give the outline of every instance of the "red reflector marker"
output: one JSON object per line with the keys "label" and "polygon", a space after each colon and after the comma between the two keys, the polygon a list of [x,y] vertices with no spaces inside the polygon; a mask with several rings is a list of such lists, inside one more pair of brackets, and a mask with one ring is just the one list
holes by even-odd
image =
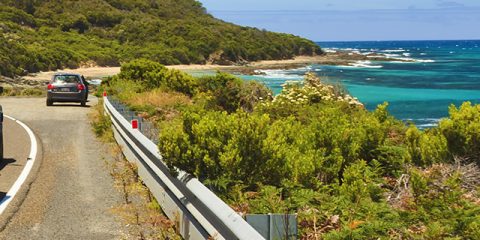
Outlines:
{"label": "red reflector marker", "polygon": [[105,90],[103,93],[103,97],[107,97],[107,92]]}
{"label": "red reflector marker", "polygon": [[138,129],[138,120],[135,119],[131,121],[132,127],[132,129]]}

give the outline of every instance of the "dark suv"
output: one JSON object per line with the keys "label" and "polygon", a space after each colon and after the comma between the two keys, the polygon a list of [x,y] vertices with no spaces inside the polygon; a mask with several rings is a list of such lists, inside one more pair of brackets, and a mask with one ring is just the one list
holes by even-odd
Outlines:
{"label": "dark suv", "polygon": [[54,102],[79,102],[83,106],[85,106],[88,99],[88,84],[84,77],[78,74],[62,73],[58,73],[53,76],[51,82],[48,84],[48,88],[46,104],[48,106],[52,106]]}

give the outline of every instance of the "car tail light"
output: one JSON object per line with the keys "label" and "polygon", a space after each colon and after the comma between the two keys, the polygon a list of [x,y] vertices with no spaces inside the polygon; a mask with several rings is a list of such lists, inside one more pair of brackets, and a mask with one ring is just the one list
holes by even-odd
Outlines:
{"label": "car tail light", "polygon": [[56,87],[54,85],[50,84],[49,83],[47,87],[49,91],[50,90],[52,90]]}
{"label": "car tail light", "polygon": [[77,84],[77,90],[78,90],[80,91],[85,90],[85,86],[82,84]]}

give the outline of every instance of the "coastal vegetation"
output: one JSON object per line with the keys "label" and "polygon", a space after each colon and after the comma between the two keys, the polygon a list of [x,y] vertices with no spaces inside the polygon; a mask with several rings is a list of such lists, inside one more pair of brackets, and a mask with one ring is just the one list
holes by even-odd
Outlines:
{"label": "coastal vegetation", "polygon": [[480,106],[466,102],[461,107],[451,106],[449,117],[441,121],[439,126],[422,131],[395,118],[388,113],[388,103],[379,105],[375,111],[369,112],[343,89],[325,84],[313,74],[308,74],[303,82],[288,83],[279,95],[273,96],[269,89],[257,82],[241,80],[229,74],[219,73],[215,75],[196,78],[182,72],[167,69],[160,64],[146,60],[136,60],[122,66],[121,73],[105,81],[102,88],[157,125],[160,129],[159,150],[174,175],[177,167],[198,178],[236,210],[243,213],[298,213],[301,239],[480,239]]}
{"label": "coastal vegetation", "polygon": [[313,42],[293,35],[276,33],[254,28],[237,26],[214,18],[196,0],[63,0],[59,1],[47,0],[2,0],[0,4],[0,75],[12,77],[40,71],[96,65],[103,66],[117,66],[121,63],[140,58],[145,58],[168,65],[197,63],[202,64],[210,63],[221,64],[239,64],[249,61],[277,59],[288,59],[298,55],[314,55],[322,53],[321,49]]}

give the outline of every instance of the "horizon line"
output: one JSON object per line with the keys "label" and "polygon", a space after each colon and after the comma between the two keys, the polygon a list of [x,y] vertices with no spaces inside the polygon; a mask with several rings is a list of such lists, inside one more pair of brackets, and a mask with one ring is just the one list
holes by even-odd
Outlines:
{"label": "horizon line", "polygon": [[337,9],[300,9],[294,10],[288,9],[264,10],[258,10],[238,9],[236,10],[232,9],[228,10],[226,9],[222,10],[218,9],[217,10],[213,9],[205,9],[209,12],[273,12],[291,12],[293,13],[298,12],[302,13],[307,12],[351,12],[374,11],[426,11],[449,10],[457,10],[472,11],[476,11],[480,10],[480,6],[475,6],[473,7],[460,7],[438,8],[387,8],[381,9],[383,8],[374,9],[376,8],[368,9],[343,9],[345,10]]}
{"label": "horizon line", "polygon": [[320,43],[337,42],[383,42],[387,41],[394,42],[400,42],[417,41],[421,42],[422,41],[480,41],[480,37],[479,39],[415,39],[395,40],[387,40],[389,39],[383,40],[310,40],[316,43]]}

